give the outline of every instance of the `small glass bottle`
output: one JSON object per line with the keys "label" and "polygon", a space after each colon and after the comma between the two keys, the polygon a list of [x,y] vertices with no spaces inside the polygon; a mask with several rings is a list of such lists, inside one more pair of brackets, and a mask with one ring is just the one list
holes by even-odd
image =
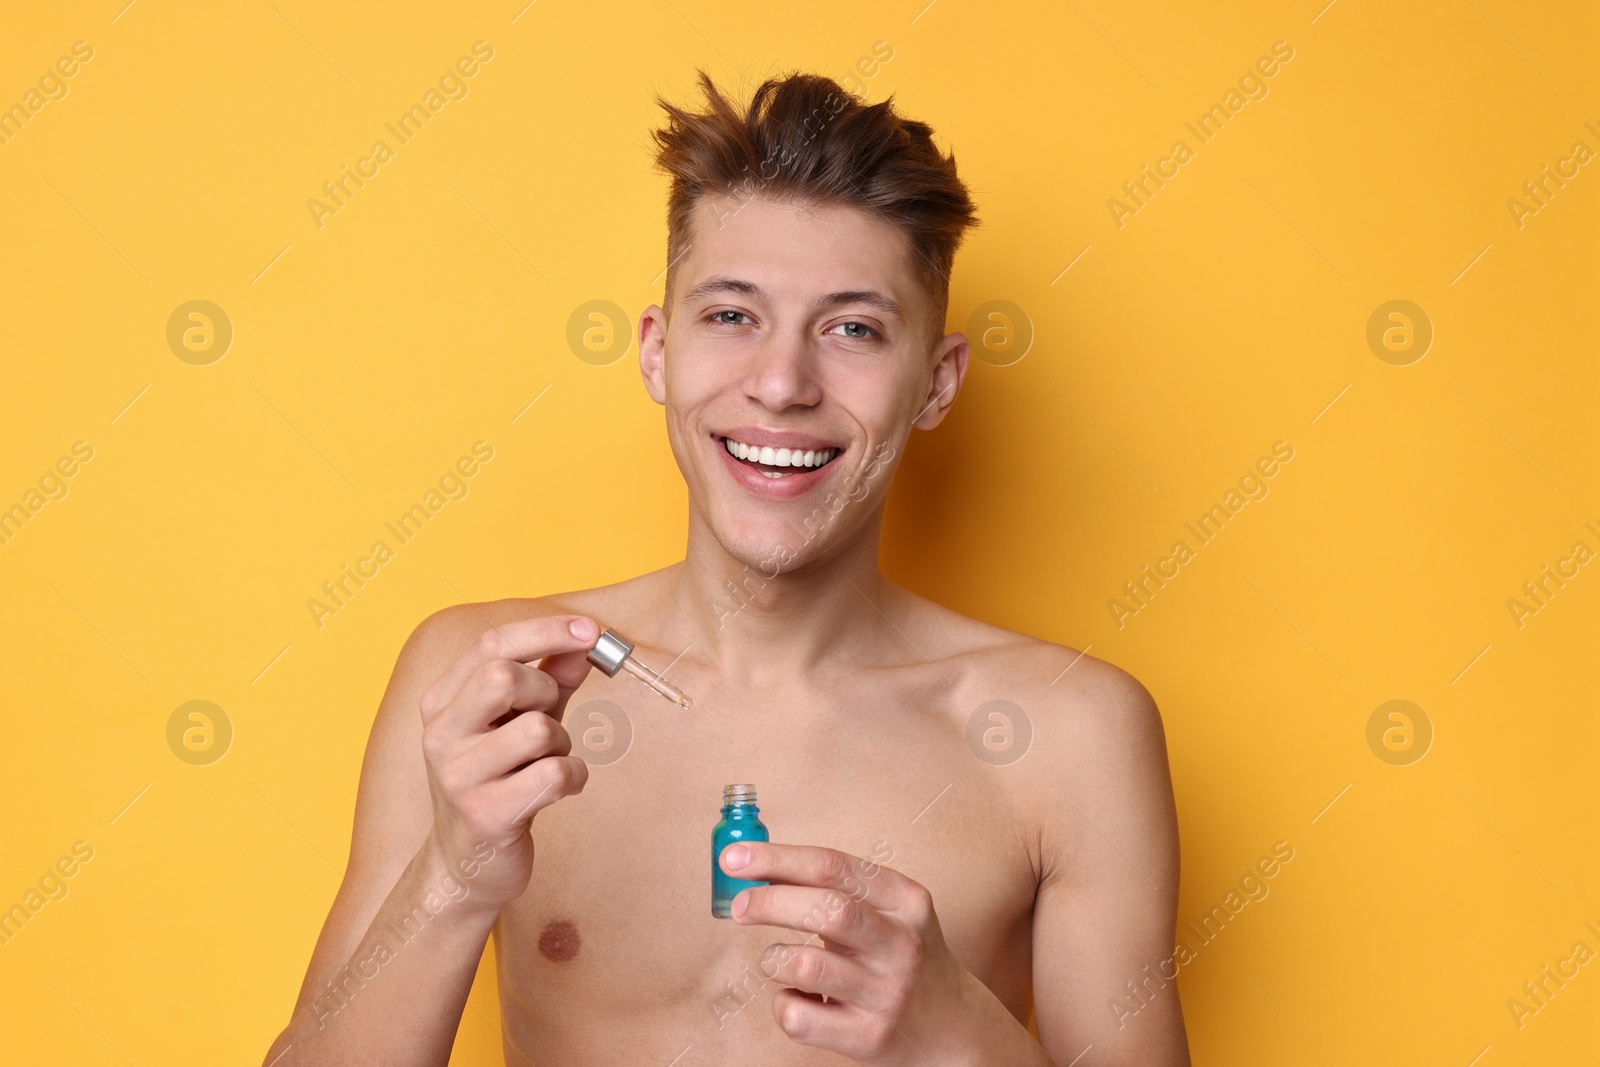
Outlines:
{"label": "small glass bottle", "polygon": [[726,874],[719,864],[720,854],[727,845],[741,841],[769,841],[768,830],[760,820],[755,787],[748,784],[725,785],[720,819],[712,833],[712,914],[718,918],[731,918],[731,900],[741,891],[752,886],[765,886],[768,882],[745,880]]}

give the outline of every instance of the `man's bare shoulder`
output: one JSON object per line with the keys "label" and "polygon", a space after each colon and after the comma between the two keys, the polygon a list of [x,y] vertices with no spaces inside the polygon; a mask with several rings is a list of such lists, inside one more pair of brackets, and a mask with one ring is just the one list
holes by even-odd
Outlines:
{"label": "man's bare shoulder", "polygon": [[1147,750],[1152,742],[1164,746],[1162,720],[1154,698],[1133,674],[1089,652],[974,619],[924,599],[918,607],[926,626],[938,634],[939,659],[948,664],[966,700],[974,709],[987,700],[1002,699],[1016,704],[1040,727],[1037,739],[1063,760],[1093,762],[1115,750],[1125,751],[1131,746]]}
{"label": "man's bare shoulder", "polygon": [[[1178,867],[1176,818],[1164,724],[1153,696],[1133,674],[1085,651],[950,613],[941,623],[960,650],[952,655],[945,670],[962,691],[957,716],[973,716],[990,700],[1008,700],[1016,709],[996,708],[1010,717],[1013,738],[1022,719],[1028,725],[1028,749],[1006,772],[1032,784],[1029,792],[1039,803],[1027,808],[1039,831],[1041,877],[1070,868],[1064,857],[1095,854],[1109,834],[1137,856],[1141,869],[1175,898]],[[1126,859],[1113,853],[1102,858],[1113,865]]]}

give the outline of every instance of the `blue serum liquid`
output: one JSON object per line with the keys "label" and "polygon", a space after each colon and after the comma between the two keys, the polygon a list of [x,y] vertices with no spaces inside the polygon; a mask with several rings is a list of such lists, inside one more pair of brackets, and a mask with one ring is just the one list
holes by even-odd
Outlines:
{"label": "blue serum liquid", "polygon": [[769,883],[737,878],[724,873],[719,863],[721,852],[729,844],[741,841],[769,841],[768,830],[760,820],[754,785],[726,785],[724,791],[724,799],[720,820],[714,829],[712,837],[712,914],[718,918],[731,918],[731,900],[744,889]]}

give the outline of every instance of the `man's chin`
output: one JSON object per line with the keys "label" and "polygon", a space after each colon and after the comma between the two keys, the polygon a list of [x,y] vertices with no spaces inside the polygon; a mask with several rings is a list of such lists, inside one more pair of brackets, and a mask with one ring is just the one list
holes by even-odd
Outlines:
{"label": "man's chin", "polygon": [[824,533],[786,523],[767,521],[741,523],[734,528],[716,529],[717,538],[728,555],[751,572],[770,578],[782,573],[795,571],[814,561],[820,553]]}

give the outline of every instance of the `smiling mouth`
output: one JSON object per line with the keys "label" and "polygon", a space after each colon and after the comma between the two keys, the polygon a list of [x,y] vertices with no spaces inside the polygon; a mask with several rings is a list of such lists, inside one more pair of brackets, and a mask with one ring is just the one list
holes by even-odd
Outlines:
{"label": "smiling mouth", "polygon": [[797,474],[814,471],[829,464],[843,452],[843,448],[805,449],[774,448],[748,445],[727,437],[719,437],[719,442],[733,458],[760,471],[770,479],[781,479]]}

